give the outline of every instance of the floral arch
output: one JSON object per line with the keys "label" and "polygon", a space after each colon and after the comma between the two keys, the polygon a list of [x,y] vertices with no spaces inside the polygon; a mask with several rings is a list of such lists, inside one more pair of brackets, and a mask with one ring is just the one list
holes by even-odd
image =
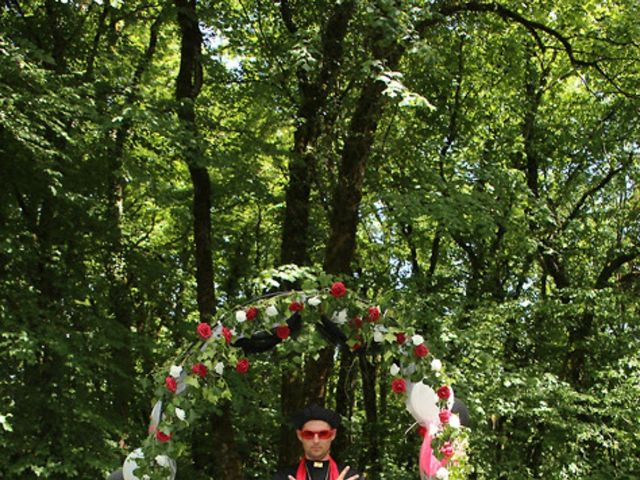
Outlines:
{"label": "floral arch", "polygon": [[302,289],[270,294],[240,306],[219,311],[210,323],[200,323],[194,328],[191,346],[155,375],[157,400],[151,414],[149,433],[142,446],[128,456],[123,467],[124,480],[173,480],[177,469],[175,459],[184,449],[190,428],[206,409],[206,404],[231,395],[226,378],[230,369],[241,376],[251,371],[251,355],[284,346],[288,342],[295,342],[304,326],[313,325],[324,338],[340,347],[356,351],[373,344],[384,350],[386,367],[390,374],[389,387],[398,399],[403,400],[416,422],[408,428],[416,427],[423,438],[418,463],[420,478],[458,478],[464,466],[466,436],[458,415],[452,411],[454,404],[452,384],[441,361],[434,356],[423,336],[411,328],[400,328],[394,320],[391,309],[386,310],[375,303],[360,298],[341,281],[330,282],[323,288],[319,287],[317,278],[307,273]]}

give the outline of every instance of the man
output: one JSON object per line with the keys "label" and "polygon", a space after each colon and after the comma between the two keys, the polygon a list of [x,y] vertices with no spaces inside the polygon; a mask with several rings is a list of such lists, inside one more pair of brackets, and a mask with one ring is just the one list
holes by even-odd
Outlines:
{"label": "man", "polygon": [[299,412],[292,418],[298,438],[301,443],[304,454],[299,463],[284,469],[275,474],[272,480],[356,480],[362,477],[347,466],[337,464],[330,455],[331,443],[335,439],[340,420],[340,416],[334,411],[315,405],[310,405]]}

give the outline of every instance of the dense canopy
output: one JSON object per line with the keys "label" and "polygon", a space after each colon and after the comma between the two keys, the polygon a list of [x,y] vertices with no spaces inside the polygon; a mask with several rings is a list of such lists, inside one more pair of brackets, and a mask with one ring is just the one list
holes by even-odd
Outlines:
{"label": "dense canopy", "polygon": [[[640,478],[640,404],[640,200],[639,177],[640,6],[633,0],[590,1],[304,0],[6,0],[0,7],[0,359],[0,478],[103,478],[148,436],[149,413],[157,396],[157,378],[189,342],[198,324],[214,319],[218,311],[278,292],[341,280],[360,297],[376,300],[404,329],[423,333],[427,345],[445,363],[471,416],[466,479]],[[311,401],[334,407],[344,418],[334,451],[376,480],[417,479],[416,459],[420,441],[392,390],[387,357],[372,344],[337,349],[321,335],[309,335],[298,345],[254,355],[248,374],[228,376],[228,393],[219,393],[179,454],[179,478],[262,479],[299,456],[297,440],[283,419]]]}

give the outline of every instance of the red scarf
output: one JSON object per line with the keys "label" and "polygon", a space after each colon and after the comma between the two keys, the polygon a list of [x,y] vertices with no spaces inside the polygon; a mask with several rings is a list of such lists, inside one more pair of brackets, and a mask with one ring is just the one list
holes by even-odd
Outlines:
{"label": "red scarf", "polygon": [[[336,463],[333,458],[329,456],[329,480],[337,480],[340,474],[338,467]],[[296,480],[306,480],[307,472],[305,462],[306,459],[303,457],[300,461],[297,471],[296,476]]]}

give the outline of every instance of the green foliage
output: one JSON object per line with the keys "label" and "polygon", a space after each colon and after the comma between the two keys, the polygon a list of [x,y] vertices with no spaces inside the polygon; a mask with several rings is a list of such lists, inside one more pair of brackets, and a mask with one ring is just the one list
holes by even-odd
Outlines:
{"label": "green foliage", "polygon": [[[306,290],[321,289],[335,279],[321,272],[331,226],[329,221],[342,152],[366,80],[376,77],[383,92],[373,146],[366,165],[352,278],[343,278],[359,298],[376,298],[387,315],[384,343],[391,346],[393,330],[423,333],[432,352],[442,359],[472,417],[467,464],[470,478],[498,479],[631,478],[640,477],[638,419],[639,372],[638,291],[640,200],[638,193],[638,2],[499,2],[499,8],[454,11],[448,2],[355,1],[334,83],[322,86],[317,141],[304,147],[313,155],[307,267],[277,266],[279,261],[289,162],[308,107],[300,102],[324,72],[325,25],[337,2],[289,2],[291,26],[284,21],[280,2],[197,2],[203,38],[203,87],[195,106],[197,132],[179,123],[174,86],[180,63],[180,34],[173,2],[5,1],[0,15],[0,359],[6,373],[0,381],[0,478],[98,478],[120,465],[126,454],[144,442],[152,400],[165,392],[154,381],[198,325],[189,164],[206,167],[212,183],[212,244],[217,308],[224,312],[295,284]],[[280,383],[283,375],[298,375],[325,341],[307,334],[252,361],[251,379],[237,375],[212,389],[192,388],[206,406],[231,397],[237,445],[245,453],[245,478],[267,478],[275,468],[279,439]],[[339,357],[327,384],[329,403],[335,400],[341,361],[349,368],[353,401],[345,424],[346,450],[339,456],[360,463],[376,434],[381,441],[381,479],[415,479],[419,438],[406,431],[410,417],[390,395],[388,373],[394,354],[371,355],[376,370],[378,421],[367,423],[357,362]],[[187,442],[181,445],[179,472],[195,480],[206,477]],[[396,66],[379,61],[381,50],[394,47],[400,55]]]}

